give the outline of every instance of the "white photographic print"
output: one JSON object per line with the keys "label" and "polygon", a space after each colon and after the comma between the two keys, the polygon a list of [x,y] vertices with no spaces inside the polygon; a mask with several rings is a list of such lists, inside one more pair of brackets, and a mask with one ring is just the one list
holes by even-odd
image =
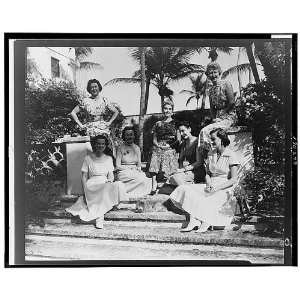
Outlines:
{"label": "white photographic print", "polygon": [[[121,39],[113,36],[87,40],[81,37],[72,39],[28,39],[10,42],[15,51],[9,50],[11,75],[8,83],[14,87],[9,92],[10,114],[15,108],[13,133],[15,138],[9,140],[11,164],[22,163],[23,174],[10,169],[10,180],[15,180],[9,199],[9,265],[75,265],[79,262],[90,265],[136,265],[139,261],[147,265],[293,265],[292,210],[296,196],[292,190],[291,172],[296,169],[296,134],[292,122],[292,91],[296,84],[293,80],[293,35],[265,35],[253,37],[245,35],[226,37],[220,35],[152,38],[128,37]],[[21,150],[14,144],[16,140],[25,140]],[[22,204],[14,206],[21,196]],[[17,99],[23,104],[16,109]]]}

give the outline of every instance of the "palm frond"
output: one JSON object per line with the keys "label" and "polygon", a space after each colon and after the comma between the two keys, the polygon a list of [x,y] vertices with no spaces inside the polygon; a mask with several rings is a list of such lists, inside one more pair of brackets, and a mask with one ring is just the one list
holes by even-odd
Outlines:
{"label": "palm frond", "polygon": [[186,107],[188,105],[193,98],[197,98],[194,96],[190,96],[192,97],[189,97],[186,103]]}
{"label": "palm frond", "polygon": [[252,69],[249,63],[243,63],[245,64],[240,64],[236,66],[234,66],[228,69],[222,73],[222,79],[226,78],[227,76],[236,74],[237,72],[244,73]]}
{"label": "palm frond", "polygon": [[141,81],[141,79],[135,78],[115,78],[105,83],[104,86],[113,85],[113,84],[128,83],[133,84],[140,83]]}
{"label": "palm frond", "polygon": [[87,69],[85,70],[94,69],[103,69],[103,66],[101,64],[92,62],[83,61],[79,62],[80,64],[80,69]]}
{"label": "palm frond", "polygon": [[92,54],[93,50],[93,48],[91,47],[75,47],[75,55],[77,59],[82,59],[80,58],[86,57],[90,54]]}
{"label": "palm frond", "polygon": [[216,47],[217,52],[220,52],[230,55],[231,53],[234,49],[230,47]]}
{"label": "palm frond", "polygon": [[194,91],[186,90],[182,90],[178,93],[181,94],[186,94],[191,95],[195,95],[195,92]]}

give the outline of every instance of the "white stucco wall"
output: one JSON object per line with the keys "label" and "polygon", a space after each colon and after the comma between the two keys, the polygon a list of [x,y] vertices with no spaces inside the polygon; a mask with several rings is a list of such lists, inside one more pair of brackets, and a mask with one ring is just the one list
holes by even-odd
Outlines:
{"label": "white stucco wall", "polygon": [[74,82],[75,76],[74,64],[73,63],[75,60],[75,52],[74,48],[62,47],[28,47],[27,50],[27,60],[34,64],[35,70],[33,76],[37,78],[43,77],[49,79],[47,78],[52,78],[51,71],[51,57],[55,58],[59,60],[60,74],[60,79],[69,80]]}

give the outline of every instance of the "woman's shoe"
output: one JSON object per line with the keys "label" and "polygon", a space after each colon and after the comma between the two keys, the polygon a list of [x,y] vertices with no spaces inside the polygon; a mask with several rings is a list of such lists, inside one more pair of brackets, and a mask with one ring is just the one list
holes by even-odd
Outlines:
{"label": "woman's shoe", "polygon": [[193,230],[197,227],[200,227],[201,226],[201,222],[195,219],[196,218],[191,218],[189,223],[187,227],[180,230],[180,232],[189,232]]}
{"label": "woman's shoe", "polygon": [[96,223],[95,227],[98,229],[103,229],[104,217],[100,217],[96,219]]}
{"label": "woman's shoe", "polygon": [[208,231],[208,230],[211,226],[211,225],[205,222],[202,222],[197,231],[196,229],[197,234],[198,233],[203,233],[207,231]]}

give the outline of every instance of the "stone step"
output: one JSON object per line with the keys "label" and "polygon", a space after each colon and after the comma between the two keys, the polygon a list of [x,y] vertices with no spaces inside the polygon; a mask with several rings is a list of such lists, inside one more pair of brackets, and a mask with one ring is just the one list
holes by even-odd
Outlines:
{"label": "stone step", "polygon": [[102,260],[106,261],[113,260],[194,260],[215,260],[226,261],[231,260],[248,262],[258,264],[283,264],[283,254],[281,249],[276,249],[248,247],[231,247],[210,245],[180,244],[130,241],[118,240],[94,239],[89,238],[47,235],[27,234],[25,237],[25,261],[33,261],[70,260]]}
{"label": "stone step", "polygon": [[47,224],[43,227],[33,225],[29,225],[26,229],[26,234],[46,235],[55,236],[64,236],[78,238],[82,238],[118,240],[168,243],[183,244],[237,246],[282,249],[283,252],[283,239],[279,237],[275,238],[262,236],[255,234],[250,230],[246,228],[242,228],[238,231],[226,230],[209,231],[201,234],[196,232],[180,233],[181,223],[165,223],[145,222],[139,226],[134,222],[128,221],[117,222],[113,221],[105,221],[104,229],[96,229],[93,224],[87,224],[83,226],[82,224]]}

